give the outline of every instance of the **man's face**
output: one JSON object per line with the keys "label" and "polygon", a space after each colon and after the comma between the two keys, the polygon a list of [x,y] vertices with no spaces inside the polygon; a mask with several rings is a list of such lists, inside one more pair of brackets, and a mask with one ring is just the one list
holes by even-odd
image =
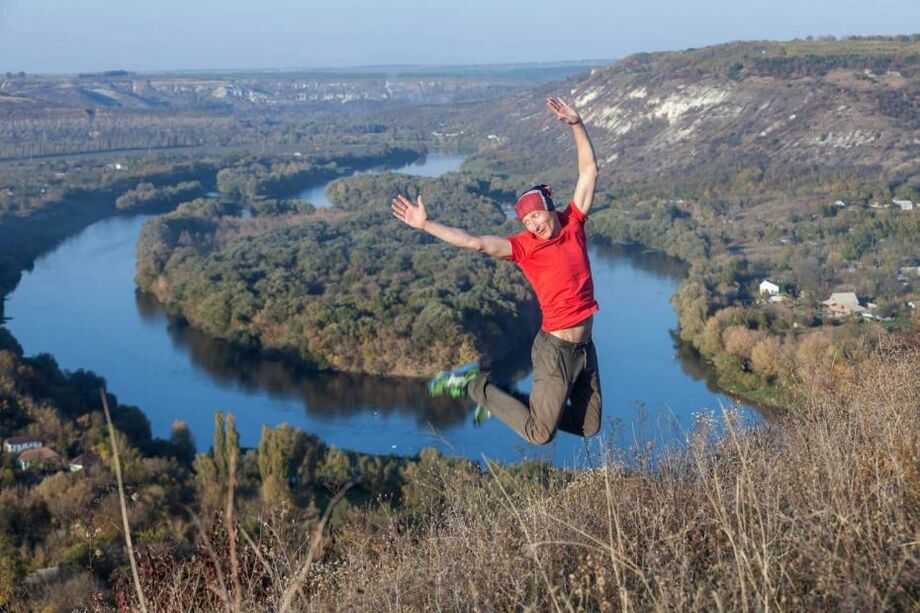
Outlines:
{"label": "man's face", "polygon": [[526,229],[536,236],[542,239],[547,240],[554,237],[558,231],[558,223],[555,211],[536,210],[529,213],[524,217],[522,221]]}

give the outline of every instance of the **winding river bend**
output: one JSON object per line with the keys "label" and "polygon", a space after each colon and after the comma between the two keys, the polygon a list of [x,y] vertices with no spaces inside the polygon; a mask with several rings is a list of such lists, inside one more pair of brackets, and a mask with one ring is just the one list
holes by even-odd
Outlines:
{"label": "winding river bend", "polygon": [[[679,440],[697,413],[732,403],[728,398],[709,390],[693,362],[681,359],[671,335],[677,320],[668,300],[685,271],[679,263],[661,254],[614,247],[592,246],[591,257],[600,312],[596,315],[595,334],[604,391],[604,423],[602,434],[589,444],[562,432],[545,448],[528,447],[495,418],[475,429],[466,402],[428,398],[423,380],[304,372],[278,362],[261,359],[206,337],[168,317],[155,300],[137,291],[133,280],[136,242],[147,215],[114,217],[95,223],[38,259],[8,298],[9,328],[28,354],[50,353],[65,370],[90,369],[103,377],[120,402],[140,406],[149,418],[155,435],[168,436],[173,420],[186,420],[202,449],[210,447],[215,409],[235,413],[243,446],[257,445],[261,426],[286,422],[319,436],[330,444],[367,453],[413,455],[426,446],[477,460],[486,457],[507,461],[541,457],[558,465],[583,465],[603,441],[619,446]],[[425,162],[393,170],[432,177],[459,168],[462,156],[430,155]],[[506,363],[499,375],[523,392],[530,388],[529,365]],[[325,185],[307,190],[299,196],[323,206]]]}

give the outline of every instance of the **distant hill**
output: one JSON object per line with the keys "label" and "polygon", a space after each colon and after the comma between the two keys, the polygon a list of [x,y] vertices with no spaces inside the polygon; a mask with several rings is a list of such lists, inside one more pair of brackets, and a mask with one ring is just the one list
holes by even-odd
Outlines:
{"label": "distant hill", "polygon": [[900,37],[782,42],[739,42],[685,51],[635,54],[609,66],[593,69],[588,76],[573,83],[550,84],[512,94],[498,104],[482,104],[467,119],[483,133],[493,133],[502,144],[487,156],[491,163],[515,173],[550,172],[561,166],[570,174],[575,160],[570,136],[565,130],[549,129],[554,120],[544,110],[544,96],[561,95],[574,102],[584,118],[597,150],[604,186],[639,185],[659,181],[715,184],[733,181],[739,172],[753,173],[776,184],[797,180],[804,175],[855,173],[862,177],[884,175],[893,182],[920,181],[920,35]]}
{"label": "distant hill", "polygon": [[494,98],[533,84],[561,79],[586,71],[602,61],[454,66],[376,66],[345,68],[263,71],[191,71],[164,73],[140,73],[118,70],[72,75],[8,75],[0,80],[0,111],[73,107],[138,110],[205,111],[240,111],[261,112],[335,106],[350,106],[363,109],[408,104],[442,104]]}
{"label": "distant hill", "polygon": [[545,82],[562,79],[579,73],[586,72],[592,68],[609,64],[614,60],[597,59],[550,62],[509,63],[454,65],[418,65],[410,64],[376,65],[323,68],[244,70],[240,69],[171,71],[162,75],[185,76],[210,76],[226,78],[233,77],[245,78],[259,75],[267,77],[316,78],[333,76],[341,78],[359,78],[373,76],[407,77],[423,75],[437,77],[453,76],[470,77],[499,77],[523,80],[534,82]]}
{"label": "distant hill", "polygon": [[[363,109],[374,104],[381,106],[400,104],[434,104],[492,98],[522,87],[522,82],[500,79],[466,79],[449,75],[436,79],[425,77],[407,77],[392,79],[384,75],[345,77],[306,75],[299,78],[290,75],[190,76],[119,74],[65,77],[15,77],[0,81],[0,111],[25,110],[24,101],[37,110],[59,107],[79,107],[104,109],[237,112],[267,112],[271,110],[306,110],[347,105]],[[15,109],[9,106],[12,102],[18,103]]]}

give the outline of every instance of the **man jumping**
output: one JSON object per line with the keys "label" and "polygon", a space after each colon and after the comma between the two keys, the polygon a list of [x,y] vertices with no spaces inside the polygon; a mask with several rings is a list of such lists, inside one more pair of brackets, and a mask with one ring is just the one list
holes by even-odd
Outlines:
{"label": "man jumping", "polygon": [[577,150],[579,174],[573,198],[566,211],[556,212],[549,186],[539,185],[522,194],[515,205],[516,216],[527,229],[510,237],[472,235],[464,230],[443,225],[428,218],[422,196],[415,205],[401,194],[392,200],[393,215],[409,226],[422,230],[449,244],[515,262],[533,287],[543,315],[543,323],[532,345],[533,383],[528,406],[496,386],[475,364],[440,374],[431,381],[432,394],[467,395],[478,403],[476,419],[493,414],[530,442],[543,445],[551,441],[558,429],[585,437],[594,435],[599,430],[601,415],[601,392],[596,351],[591,336],[594,312],[598,310],[587,251],[584,225],[593,200],[597,177],[597,166],[594,150],[579,114],[559,98],[547,98],[547,105],[557,118],[571,126]]}

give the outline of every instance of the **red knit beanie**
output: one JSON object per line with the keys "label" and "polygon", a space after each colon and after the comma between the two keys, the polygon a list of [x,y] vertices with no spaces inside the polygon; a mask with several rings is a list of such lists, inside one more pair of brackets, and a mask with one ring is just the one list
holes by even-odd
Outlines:
{"label": "red knit beanie", "polygon": [[515,206],[516,215],[518,220],[522,221],[525,216],[531,212],[539,210],[554,211],[555,207],[551,195],[551,186],[547,185],[539,185],[532,188],[519,197]]}

